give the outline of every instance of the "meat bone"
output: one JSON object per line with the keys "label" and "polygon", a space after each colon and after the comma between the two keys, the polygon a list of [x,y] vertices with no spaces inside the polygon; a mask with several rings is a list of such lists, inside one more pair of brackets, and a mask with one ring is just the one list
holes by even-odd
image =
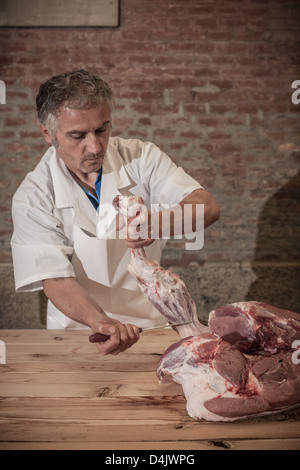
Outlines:
{"label": "meat bone", "polygon": [[[143,328],[139,328],[139,332],[148,331],[159,329],[162,329],[172,327],[174,327],[191,323],[191,321],[185,321],[187,322],[182,322],[178,323],[168,324],[160,326]],[[105,335],[100,333],[95,333],[89,336],[89,341],[92,343],[104,342],[108,340],[110,337],[109,335]]]}

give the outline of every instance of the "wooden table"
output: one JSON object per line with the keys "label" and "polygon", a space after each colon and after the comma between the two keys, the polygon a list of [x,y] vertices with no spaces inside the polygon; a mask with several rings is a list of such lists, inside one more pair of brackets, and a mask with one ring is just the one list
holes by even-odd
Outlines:
{"label": "wooden table", "polygon": [[139,342],[126,352],[117,356],[100,356],[95,346],[88,342],[89,330],[0,330],[0,339],[6,344],[6,364],[0,364],[0,449],[52,449],[159,450],[238,449],[300,449],[300,409],[268,417],[252,418],[243,422],[227,423],[216,423],[192,420],[185,410],[186,403],[181,386],[174,383],[160,385],[154,372],[160,356],[170,344],[180,339],[175,332],[169,329],[143,333]]}

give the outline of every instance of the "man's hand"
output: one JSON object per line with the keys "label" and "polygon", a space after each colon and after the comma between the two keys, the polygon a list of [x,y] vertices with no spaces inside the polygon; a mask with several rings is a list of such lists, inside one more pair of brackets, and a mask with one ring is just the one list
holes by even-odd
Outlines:
{"label": "man's hand", "polygon": [[117,354],[131,347],[139,338],[140,332],[137,326],[130,324],[123,324],[116,320],[109,318],[104,311],[78,282],[75,278],[57,278],[55,279],[47,279],[43,281],[43,285],[45,294],[59,310],[70,318],[78,322],[90,327],[93,333],[101,333],[110,337],[106,342],[100,343],[96,343],[99,350],[102,354]]}
{"label": "man's hand", "polygon": [[[115,205],[119,213],[117,220],[117,230],[123,230],[123,236],[125,240],[125,245],[129,248],[138,248],[148,246],[153,243],[154,239],[169,238],[176,236],[182,236],[196,233],[203,230],[219,218],[220,214],[219,207],[212,195],[208,191],[201,189],[196,189],[175,206],[158,212],[152,212],[144,205],[141,197],[135,196],[130,196],[126,205],[126,197]],[[204,211],[197,211],[198,205],[203,206]]]}
{"label": "man's hand", "polygon": [[120,322],[107,317],[108,318],[96,322],[92,325],[92,329],[93,333],[100,333],[109,336],[109,339],[104,342],[96,343],[96,345],[101,354],[105,355],[109,354],[116,355],[123,352],[137,342],[140,336],[140,329],[136,326],[132,324],[123,324]]}
{"label": "man's hand", "polygon": [[122,230],[125,244],[129,248],[138,248],[148,246],[153,243],[154,239],[159,237],[159,232],[157,231],[156,237],[154,232],[155,228],[153,225],[153,214],[147,209],[145,205],[139,206],[139,210],[136,215],[131,217],[125,222],[124,220],[124,216],[118,213],[117,222],[117,230]]}

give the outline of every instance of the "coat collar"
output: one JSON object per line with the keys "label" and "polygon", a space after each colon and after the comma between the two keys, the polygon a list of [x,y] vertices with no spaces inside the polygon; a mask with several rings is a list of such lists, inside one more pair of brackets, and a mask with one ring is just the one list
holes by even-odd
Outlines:
{"label": "coat collar", "polygon": [[116,186],[119,189],[123,189],[131,185],[131,181],[125,169],[123,161],[119,153],[117,148],[114,144],[114,139],[112,138],[109,143],[106,155],[104,159],[103,166],[103,175],[111,173],[113,174]]}
{"label": "coat collar", "polygon": [[[55,197],[55,203],[57,208],[74,207],[77,202],[77,184],[72,177],[62,159],[58,155],[54,147],[50,148],[52,155],[50,161],[50,168]],[[113,178],[116,188],[121,190],[127,188],[128,186],[132,186],[132,182],[127,173],[116,146],[111,142],[112,138],[109,143],[106,155],[104,159],[102,177],[105,180],[109,175],[109,179]]]}
{"label": "coat collar", "polygon": [[[75,208],[75,216],[74,223],[80,227],[89,234],[95,237],[97,231],[96,227],[99,220],[98,213],[90,202],[87,197],[83,197],[82,190],[71,175],[62,159],[59,157],[54,147],[51,148],[52,155],[49,162],[53,185],[56,209]],[[133,186],[133,182],[128,175],[121,157],[114,143],[114,139],[111,139],[108,146],[106,155],[104,159],[102,170],[101,204],[111,205],[113,198],[118,194],[122,193]],[[111,223],[112,219],[112,213],[110,213],[107,222]]]}

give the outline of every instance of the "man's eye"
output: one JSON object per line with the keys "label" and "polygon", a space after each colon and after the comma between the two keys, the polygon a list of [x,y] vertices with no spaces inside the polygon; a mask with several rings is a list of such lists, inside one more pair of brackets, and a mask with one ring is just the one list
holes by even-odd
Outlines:
{"label": "man's eye", "polygon": [[78,134],[80,135],[74,135],[73,136],[72,135],[73,139],[78,140],[80,140],[84,138],[84,134]]}

